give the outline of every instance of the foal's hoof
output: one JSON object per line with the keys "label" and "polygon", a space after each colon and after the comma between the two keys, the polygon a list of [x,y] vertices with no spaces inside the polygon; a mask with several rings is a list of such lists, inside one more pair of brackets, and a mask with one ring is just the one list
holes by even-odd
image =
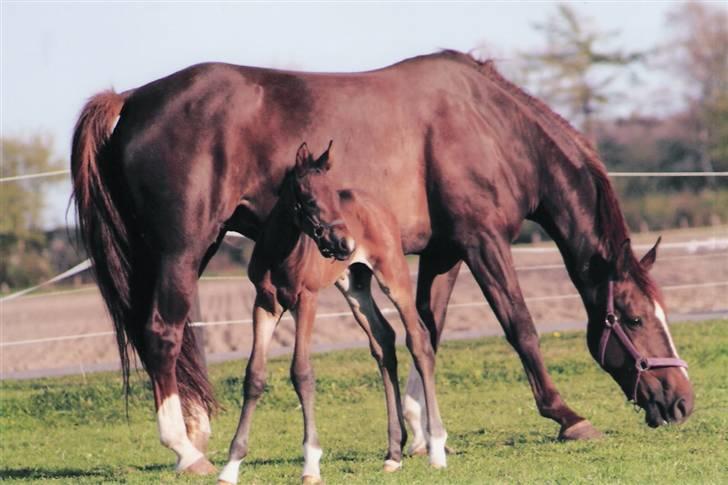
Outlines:
{"label": "foal's hoof", "polygon": [[218,485],[236,485],[232,483],[225,480],[218,479],[217,484]]}
{"label": "foal's hoof", "polygon": [[402,463],[394,460],[386,460],[384,464],[383,471],[386,473],[392,473],[398,471],[402,468]]}
{"label": "foal's hoof", "polygon": [[456,449],[447,445],[445,445],[445,450],[446,454],[451,455],[455,455],[458,453]]}
{"label": "foal's hoof", "polygon": [[562,428],[558,437],[561,440],[587,440],[603,438],[605,436],[598,430],[587,420],[583,420],[572,425],[566,429]]}
{"label": "foal's hoof", "polygon": [[425,456],[429,453],[427,447],[424,443],[423,445],[416,447],[412,446],[408,451],[408,455],[411,456]]}
{"label": "foal's hoof", "polygon": [[217,469],[207,458],[203,456],[182,471],[185,474],[203,476],[217,473]]}
{"label": "foal's hoof", "polygon": [[324,483],[321,478],[322,477],[316,476],[306,475],[302,477],[302,484],[305,485],[320,485]]}

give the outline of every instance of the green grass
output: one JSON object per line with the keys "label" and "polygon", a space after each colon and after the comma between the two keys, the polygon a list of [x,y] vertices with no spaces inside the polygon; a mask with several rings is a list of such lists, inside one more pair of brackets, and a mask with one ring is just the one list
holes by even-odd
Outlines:
{"label": "green grass", "polygon": [[[451,445],[458,450],[445,471],[430,470],[425,457],[406,459],[402,471],[388,476],[380,472],[386,440],[385,415],[382,391],[375,365],[366,351],[338,352],[315,356],[318,379],[317,417],[323,452],[322,475],[329,484],[382,483],[584,482],[635,483],[715,483],[728,481],[728,326],[724,320],[674,326],[673,334],[682,354],[691,363],[690,374],[696,390],[696,411],[686,424],[652,430],[643,423],[643,415],[634,413],[612,381],[588,356],[582,333],[544,335],[543,348],[551,373],[567,402],[606,434],[605,440],[564,444],[555,440],[559,426],[539,416],[516,354],[499,338],[445,343],[438,359],[439,398]],[[11,482],[102,483],[198,483],[195,479],[177,476],[172,470],[173,455],[158,444],[150,389],[142,375],[135,377],[127,423],[117,374],[99,374],[90,376],[3,382],[0,391],[0,478]],[[301,464],[302,417],[288,379],[288,358],[271,361],[269,388],[256,413],[249,455],[241,469],[241,483],[298,483]],[[232,362],[210,368],[219,398],[226,409],[214,421],[210,458],[222,466],[238,417],[243,363]],[[400,349],[401,362],[409,362],[404,352]]]}

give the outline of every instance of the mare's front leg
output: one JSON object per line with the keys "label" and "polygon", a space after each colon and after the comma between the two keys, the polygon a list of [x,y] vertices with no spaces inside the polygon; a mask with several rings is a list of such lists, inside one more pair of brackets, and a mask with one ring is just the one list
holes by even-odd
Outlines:
{"label": "mare's front leg", "polygon": [[442,468],[446,466],[445,444],[447,437],[441,418],[436,396],[435,383],[435,354],[430,335],[424,324],[419,318],[412,293],[408,266],[405,259],[398,253],[388,264],[384,264],[374,270],[383,292],[389,297],[399,313],[407,333],[406,342],[414,361],[417,370],[423,383],[423,388],[427,413],[427,421],[429,436],[429,451],[430,463],[433,467]]}
{"label": "mare's front leg", "polygon": [[[193,395],[181,395],[178,383],[178,375],[185,379],[186,374],[178,374],[177,364],[183,344],[184,334],[192,330],[185,328],[196,287],[196,270],[191,256],[182,254],[173,256],[165,255],[161,258],[157,280],[154,292],[150,318],[144,330],[144,349],[142,357],[152,382],[154,393],[160,439],[161,443],[172,450],[177,456],[177,470],[198,474],[207,474],[215,471],[213,465],[207,460],[202,452],[194,446],[188,436],[180,397],[192,403]],[[186,348],[186,352],[197,350],[192,348]],[[207,416],[207,410],[200,410]]]}
{"label": "mare's front leg", "polygon": [[272,308],[268,308],[269,305],[263,305],[260,296],[257,296],[253,312],[253,343],[244,381],[244,401],[238,426],[234,437],[230,445],[228,462],[220,473],[218,484],[237,484],[240,464],[248,452],[248,441],[253,413],[258,402],[264,391],[267,378],[267,356],[270,343],[275,329],[283,313],[282,308],[274,302]]}
{"label": "mare's front leg", "polygon": [[[456,248],[436,246],[420,255],[417,279],[416,306],[421,319],[425,324],[430,334],[433,347],[436,353],[444,330],[447,308],[458,274],[462,262],[458,257],[458,252]],[[427,413],[422,411],[426,408],[423,384],[414,362],[410,368],[403,405],[404,409],[404,416],[413,434],[412,440],[408,453],[412,455],[422,455],[427,454]]]}
{"label": "mare's front leg", "polygon": [[569,408],[561,397],[547,371],[539,346],[539,337],[521,292],[511,254],[510,243],[494,231],[483,231],[477,240],[471,242],[466,249],[466,261],[500,323],[508,341],[517,352],[522,362],[540,414],[553,420],[561,425],[559,437],[563,439],[586,439],[602,435],[589,422]]}
{"label": "mare's front leg", "polygon": [[304,290],[300,293],[298,302],[293,312],[296,323],[296,330],[294,354],[291,369],[291,379],[302,407],[304,423],[304,433],[303,446],[304,464],[302,474],[302,480],[304,484],[315,484],[322,483],[319,464],[322,453],[318,438],[315,422],[314,411],[315,389],[315,378],[310,359],[310,343],[317,303],[317,294]]}
{"label": "mare's front leg", "polygon": [[371,353],[378,365],[383,380],[388,418],[388,449],[383,470],[393,472],[401,469],[402,450],[407,438],[403,417],[397,371],[397,363],[395,343],[396,335],[389,323],[382,315],[372,297],[371,290],[371,271],[363,265],[355,264],[350,269],[348,277],[337,282],[336,286],[340,290],[347,300],[356,320],[367,335],[369,340]]}

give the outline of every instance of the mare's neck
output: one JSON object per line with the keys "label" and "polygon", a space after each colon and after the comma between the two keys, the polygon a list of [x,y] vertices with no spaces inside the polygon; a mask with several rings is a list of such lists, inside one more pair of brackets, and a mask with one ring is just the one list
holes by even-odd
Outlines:
{"label": "mare's neck", "polygon": [[[602,312],[604,303],[598,297],[598,285],[595,281],[597,266],[608,260],[602,237],[598,231],[604,226],[599,219],[605,191],[612,191],[610,186],[599,182],[588,166],[575,166],[569,162],[549,165],[549,172],[544,181],[546,187],[542,190],[543,196],[538,210],[532,218],[542,225],[558,246],[570,277],[580,294],[586,310],[590,317]],[[621,212],[618,216],[621,224]]]}

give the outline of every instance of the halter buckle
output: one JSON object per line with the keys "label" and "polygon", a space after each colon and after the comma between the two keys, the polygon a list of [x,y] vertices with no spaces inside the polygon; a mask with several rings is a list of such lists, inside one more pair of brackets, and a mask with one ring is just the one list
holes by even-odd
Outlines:
{"label": "halter buckle", "polygon": [[643,357],[638,359],[635,362],[635,366],[637,370],[638,373],[644,372],[650,369],[649,361],[645,358]]}
{"label": "halter buckle", "polygon": [[608,312],[605,317],[605,326],[608,328],[612,328],[614,325],[618,320],[617,316],[613,313],[612,312]]}

